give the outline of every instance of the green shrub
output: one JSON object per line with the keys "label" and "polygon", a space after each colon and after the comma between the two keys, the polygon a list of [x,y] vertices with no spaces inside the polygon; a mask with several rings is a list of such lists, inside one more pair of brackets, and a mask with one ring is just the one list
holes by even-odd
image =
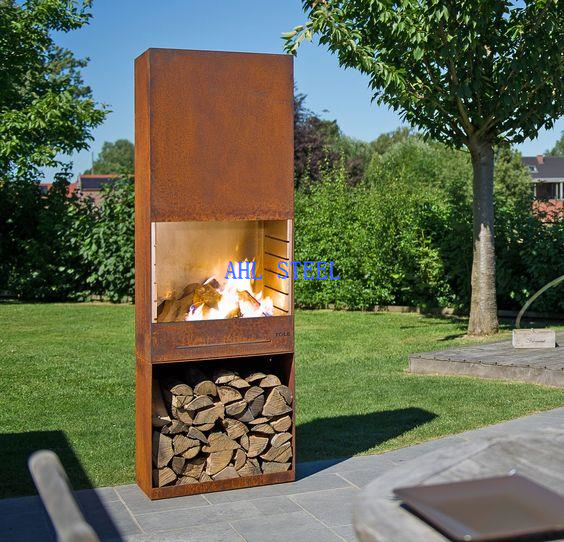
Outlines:
{"label": "green shrub", "polygon": [[118,180],[114,185],[105,187],[101,204],[98,208],[86,202],[90,212],[82,216],[88,217],[79,226],[82,236],[80,255],[90,271],[85,284],[85,294],[98,295],[115,302],[133,298],[134,294],[134,190],[133,179],[125,177]]}
{"label": "green shrub", "polygon": [[23,299],[49,300],[76,299],[80,297],[80,286],[85,283],[89,268],[80,255],[80,239],[76,236],[75,225],[84,213],[75,206],[77,202],[76,198],[67,196],[68,183],[65,179],[65,175],[59,175],[47,193],[43,195],[37,183],[21,179],[0,183],[0,289]]}
{"label": "green shrub", "polygon": [[[439,144],[412,137],[393,146],[386,154],[372,161],[365,184],[355,187],[347,186],[341,169],[328,173],[324,182],[296,194],[296,260],[333,260],[341,278],[337,281],[297,280],[295,286],[297,304],[308,307],[334,306],[362,309],[381,304],[469,307],[472,247],[471,167],[466,153],[451,150]],[[548,225],[532,214],[530,181],[516,154],[501,150],[497,154],[495,188],[498,307],[518,310],[532,294],[552,279],[564,274],[564,221]],[[564,312],[564,298],[561,287],[548,292],[535,303],[534,310]]]}

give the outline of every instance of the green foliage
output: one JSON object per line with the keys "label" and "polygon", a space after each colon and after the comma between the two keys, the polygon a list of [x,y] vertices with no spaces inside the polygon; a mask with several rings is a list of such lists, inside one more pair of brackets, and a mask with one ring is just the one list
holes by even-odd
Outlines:
{"label": "green foliage", "polygon": [[[393,146],[384,156],[372,161],[365,184],[352,188],[347,186],[343,170],[332,171],[324,182],[296,194],[296,260],[334,260],[340,280],[297,280],[295,286],[297,303],[308,307],[336,306],[363,309],[379,304],[392,304],[426,306],[454,306],[466,310],[470,302],[470,275],[472,263],[472,205],[471,188],[472,170],[467,153],[451,150],[440,144],[411,137]],[[506,150],[497,150],[495,187],[497,242],[498,304],[505,309],[519,309],[530,295],[554,278],[564,273],[564,221],[546,224],[531,212],[530,180],[517,155]],[[537,300],[535,310],[564,311],[563,291],[556,289]]]}
{"label": "green foliage", "polygon": [[76,234],[75,226],[77,219],[84,220],[87,216],[76,205],[78,200],[67,197],[68,183],[61,174],[46,195],[41,194],[38,184],[22,179],[0,183],[0,289],[24,299],[52,300],[63,299],[76,299],[80,297],[80,285],[85,283],[89,271],[79,253],[80,239]]}
{"label": "green foliage", "polygon": [[356,69],[368,75],[375,98],[399,112],[410,125],[417,126],[433,138],[458,147],[480,140],[495,144],[503,141],[520,142],[537,136],[540,128],[550,128],[564,111],[564,72],[562,35],[564,31],[564,14],[557,0],[529,0],[524,3],[507,0],[456,0],[447,4],[439,0],[386,2],[379,0],[303,0],[303,6],[308,18],[307,23],[283,35],[286,51],[295,54],[302,40],[318,36],[321,44],[337,55],[340,65]]}
{"label": "green foliage", "polygon": [[425,221],[441,211],[437,202],[420,198],[415,194],[405,193],[401,183],[388,184],[383,190],[374,187],[362,186],[351,189],[346,183],[341,172],[334,172],[334,178],[315,186],[308,192],[299,192],[296,196],[296,232],[295,257],[299,260],[335,260],[335,273],[342,277],[338,280],[298,280],[295,286],[297,303],[310,307],[334,305],[339,308],[366,309],[378,304],[404,304],[427,305],[447,304],[453,297],[443,277],[444,271],[438,249],[431,246],[425,231]]}
{"label": "green foliage", "polygon": [[86,282],[89,293],[103,296],[111,301],[118,302],[128,298],[132,299],[134,294],[134,199],[133,178],[124,176],[111,186],[105,187],[100,207],[90,206],[90,212],[84,222],[80,223],[81,239],[80,254],[90,271]]}
{"label": "green foliage", "polygon": [[554,147],[550,150],[546,151],[546,155],[551,156],[564,156],[564,132],[562,132],[560,139],[555,143]]}
{"label": "green foliage", "polygon": [[68,32],[82,27],[88,23],[90,2],[59,0],[29,0],[23,3],[12,0],[0,0],[0,175],[4,178],[38,176],[40,166],[61,166],[59,155],[87,148],[91,129],[102,123],[107,111],[94,102],[91,91],[83,82],[80,71],[86,64],[85,60],[76,59],[70,51],[57,46],[52,38],[53,32]]}
{"label": "green foliage", "polygon": [[132,142],[126,139],[119,139],[114,142],[104,142],[100,152],[93,164],[94,167],[84,172],[90,174],[94,173],[99,174],[109,174],[132,175],[134,171],[134,146]]}

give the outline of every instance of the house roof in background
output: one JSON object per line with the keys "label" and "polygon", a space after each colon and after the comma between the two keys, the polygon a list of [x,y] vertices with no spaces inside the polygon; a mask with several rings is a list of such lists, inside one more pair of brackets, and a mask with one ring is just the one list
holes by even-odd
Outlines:
{"label": "house roof in background", "polygon": [[[547,156],[538,155],[540,156],[522,156],[522,163],[528,168],[533,179],[541,180],[542,179],[564,179],[564,157]],[[535,170],[530,169],[535,167]]]}
{"label": "house roof in background", "polygon": [[119,175],[111,174],[84,174],[79,176],[78,184],[81,191],[98,191],[102,189],[104,185],[112,184],[116,179]]}

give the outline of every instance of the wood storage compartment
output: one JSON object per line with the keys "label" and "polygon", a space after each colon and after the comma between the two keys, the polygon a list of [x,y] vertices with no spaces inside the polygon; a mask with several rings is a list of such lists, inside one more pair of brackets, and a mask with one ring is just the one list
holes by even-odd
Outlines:
{"label": "wood storage compartment", "polygon": [[[152,499],[287,481],[295,479],[293,279],[278,277],[281,261],[287,269],[293,257],[293,70],[291,56],[279,55],[150,49],[135,61],[135,239],[136,379],[136,469],[138,486]],[[253,264],[255,274],[243,280],[230,278],[227,265],[246,261]]]}
{"label": "wood storage compartment", "polygon": [[153,491],[182,488],[186,493],[224,489],[224,480],[237,486],[291,480],[294,462],[294,424],[292,355],[269,356],[236,360],[218,360],[202,363],[178,363],[155,368],[151,382],[152,392],[152,469]]}

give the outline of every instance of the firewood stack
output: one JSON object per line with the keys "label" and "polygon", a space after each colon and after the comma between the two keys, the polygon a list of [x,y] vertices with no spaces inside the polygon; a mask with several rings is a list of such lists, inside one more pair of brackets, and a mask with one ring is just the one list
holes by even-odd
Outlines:
{"label": "firewood stack", "polygon": [[292,460],[292,394],[276,375],[253,372],[243,376],[232,370],[218,370],[209,376],[196,367],[188,367],[185,371],[183,380],[167,377],[153,383],[153,482],[156,487],[187,484],[286,471],[290,469]]}

